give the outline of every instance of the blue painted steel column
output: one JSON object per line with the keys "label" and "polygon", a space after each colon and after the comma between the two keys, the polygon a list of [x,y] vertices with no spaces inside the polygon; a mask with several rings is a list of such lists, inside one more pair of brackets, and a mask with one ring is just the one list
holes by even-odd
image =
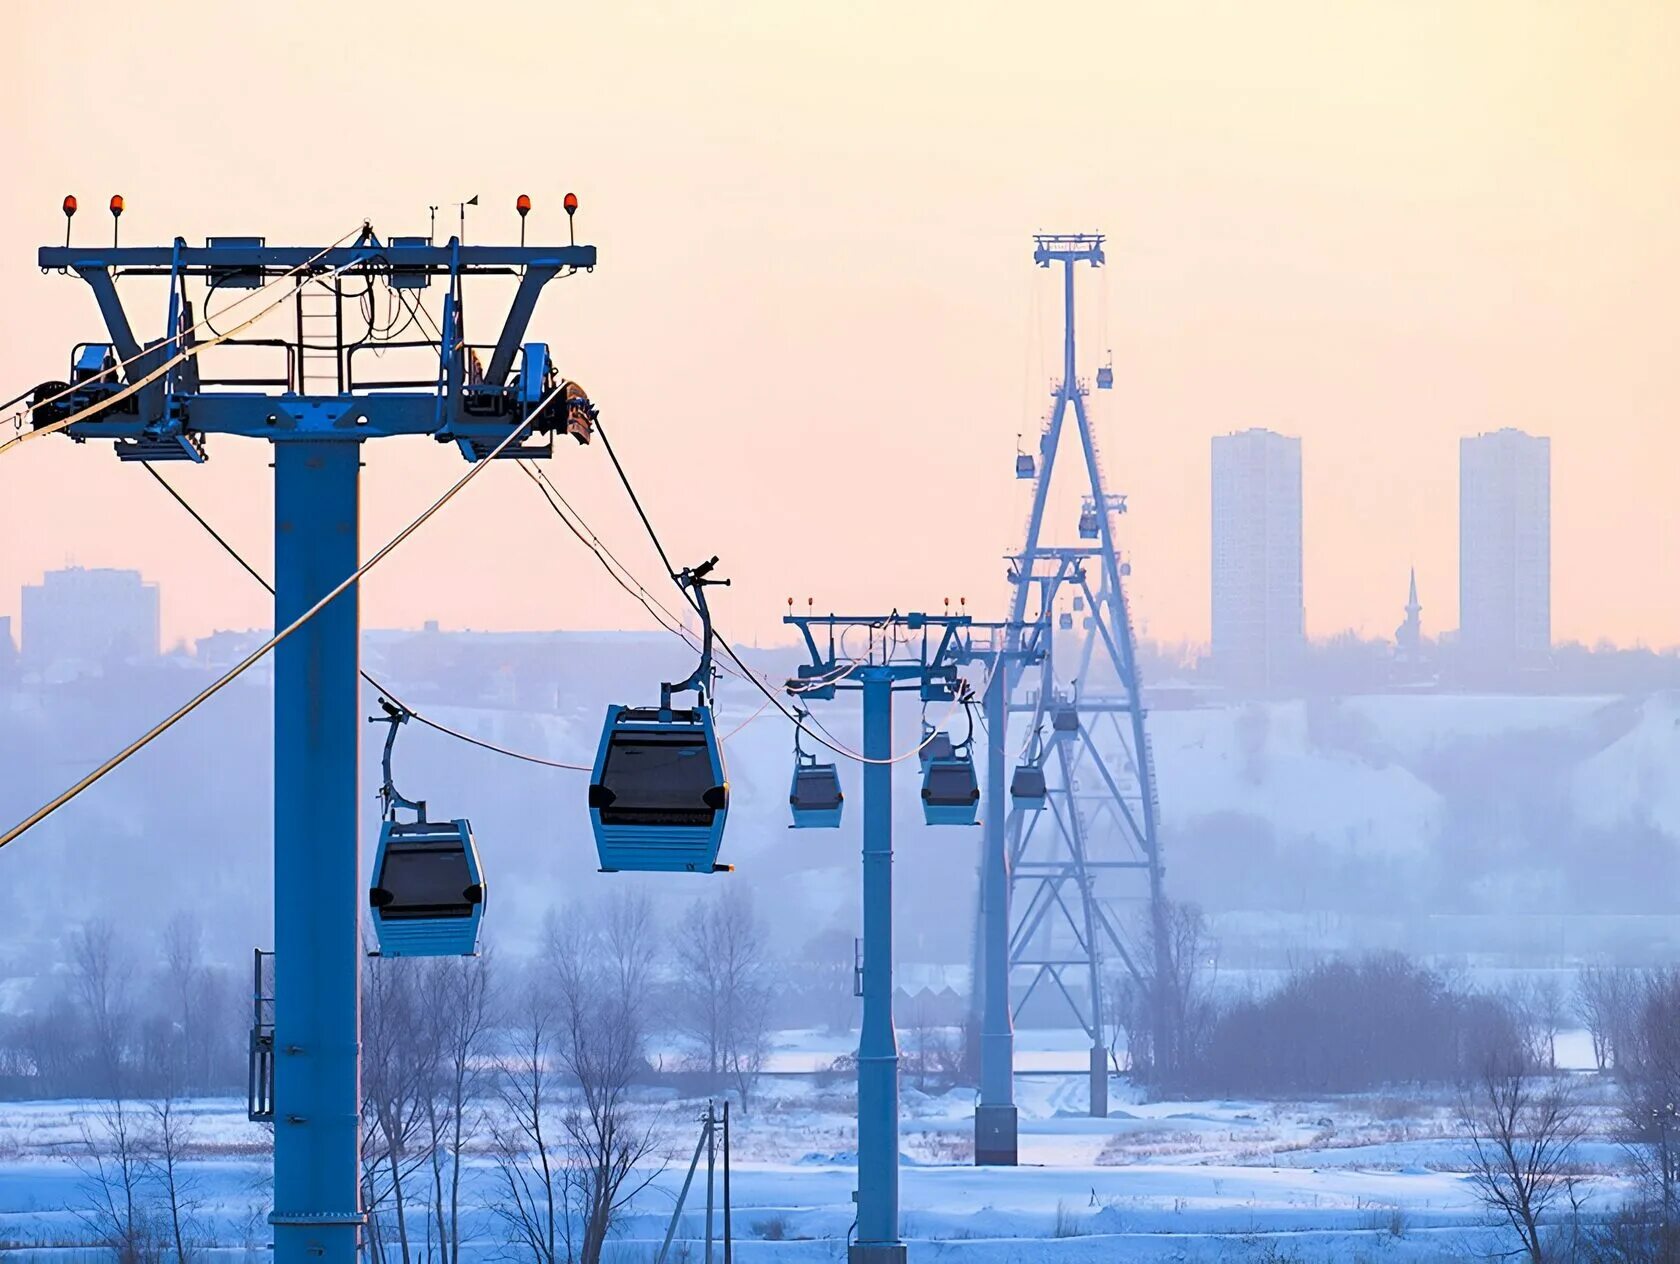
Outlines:
{"label": "blue painted steel column", "polygon": [[980,955],[983,972],[980,1095],[975,1117],[975,1165],[1014,1165],[1018,1163],[1017,1110],[1013,1101],[1012,1084],[1014,1042],[1009,984],[1010,862],[1006,825],[1009,814],[1006,779],[1008,757],[1007,732],[1008,665],[1000,661],[994,668],[983,700],[988,738],[988,756],[981,878],[982,947]]}
{"label": "blue painted steel column", "polygon": [[[357,588],[352,587],[275,649],[275,786],[274,790],[275,994],[274,1256],[277,1264],[355,1264],[362,1220],[359,1183],[359,1029],[361,884],[358,822],[359,664]],[[340,440],[286,440],[275,443],[275,627],[286,627],[356,569],[359,563],[359,442]]]}
{"label": "blue painted steel column", "polygon": [[849,1250],[849,1264],[903,1264],[907,1252],[899,1237],[898,1050],[892,1010],[892,763],[892,670],[886,667],[863,668],[863,754],[873,762],[864,764],[863,893],[863,1013],[858,1055],[858,1191],[857,1240]]}

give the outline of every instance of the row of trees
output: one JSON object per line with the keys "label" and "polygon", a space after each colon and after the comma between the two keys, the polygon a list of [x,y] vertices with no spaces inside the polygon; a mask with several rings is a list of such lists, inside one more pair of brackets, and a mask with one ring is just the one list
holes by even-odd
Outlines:
{"label": "row of trees", "polygon": [[[367,959],[363,987],[363,1202],[369,1213],[367,1253],[378,1264],[458,1264],[467,1237],[498,1236],[512,1256],[538,1264],[597,1264],[609,1235],[640,1192],[663,1168],[672,1120],[631,1098],[636,1083],[672,1073],[707,1091],[733,1091],[750,1112],[766,1057],[775,976],[762,923],[744,889],[729,885],[718,897],[697,900],[671,930],[658,922],[647,899],[634,893],[550,913],[538,953],[517,965],[494,958]],[[196,922],[178,916],[162,935],[156,970],[145,972],[109,922],[89,922],[70,935],[63,990],[7,1033],[4,1068],[21,1084],[90,1098],[76,1160],[83,1177],[79,1212],[90,1236],[124,1264],[187,1259],[208,1243],[188,1155],[195,1143],[184,1096],[233,1090],[245,1079],[245,1035],[250,1019],[248,991],[205,962]],[[676,1036],[677,1059],[652,1052],[661,1036]]]}
{"label": "row of trees", "polygon": [[[1243,1094],[1344,1093],[1415,1082],[1455,1085],[1471,1183],[1494,1218],[1508,1225],[1530,1264],[1568,1260],[1591,1264],[1665,1264],[1680,1259],[1680,971],[1598,967],[1580,970],[1570,987],[1557,975],[1533,977],[1485,992],[1394,953],[1325,962],[1295,971],[1272,993],[1220,999],[1215,988],[1215,956],[1196,908],[1179,905],[1167,917],[1166,976],[1113,980],[1107,998],[1117,1070],[1121,1043],[1127,1043],[1134,1068],[1160,1091]],[[1580,1078],[1558,1071],[1557,1036],[1577,1023],[1589,1033],[1597,1069],[1614,1084],[1617,1119],[1613,1129],[1634,1179],[1634,1195],[1610,1216],[1587,1214],[1585,1192],[1593,1167],[1581,1161],[1580,1146],[1593,1122],[1581,1097]],[[1157,986],[1165,992],[1166,1049],[1155,1048],[1151,999]],[[1153,943],[1146,940],[1139,958],[1154,963]]]}
{"label": "row of trees", "polygon": [[231,1091],[245,1080],[245,1029],[249,1023],[249,988],[245,979],[207,960],[202,925],[192,913],[178,913],[164,926],[150,954],[105,919],[94,919],[71,930],[65,944],[63,970],[48,982],[48,993],[33,1010],[0,1025],[0,1087],[38,1097],[150,1098]]}
{"label": "row of trees", "polygon": [[[1680,971],[1619,972],[1611,982],[1617,997],[1619,1058],[1610,1069],[1616,1083],[1618,1120],[1613,1130],[1634,1176],[1632,1196],[1609,1217],[1583,1214],[1584,1171],[1576,1150],[1589,1130],[1576,1079],[1547,1069],[1531,1047],[1513,1059],[1491,1060],[1461,1095],[1461,1118],[1470,1146],[1470,1177],[1485,1205],[1511,1228],[1530,1264],[1573,1260],[1586,1264],[1665,1264],[1680,1258]],[[1585,1008],[1606,976],[1594,975],[1582,979],[1578,1001]]]}
{"label": "row of trees", "polygon": [[732,1088],[747,1111],[768,1051],[772,977],[764,931],[744,888],[728,887],[719,898],[696,901],[670,936],[663,933],[646,898],[631,894],[553,912],[547,917],[541,949],[532,961],[504,968],[491,957],[415,961],[370,959],[364,994],[364,1202],[370,1213],[369,1256],[378,1264],[458,1264],[463,1236],[463,1166],[469,1155],[487,1155],[494,1179],[484,1206],[513,1255],[536,1264],[596,1264],[615,1225],[664,1166],[669,1120],[632,1102],[632,1087],[663,1068],[649,1051],[656,1034],[674,1030],[688,1049],[684,1065],[713,1089]]}

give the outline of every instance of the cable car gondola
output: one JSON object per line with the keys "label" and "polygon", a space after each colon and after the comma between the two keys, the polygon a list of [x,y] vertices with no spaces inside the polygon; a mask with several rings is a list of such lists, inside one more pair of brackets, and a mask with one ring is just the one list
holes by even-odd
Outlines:
{"label": "cable car gondola", "polygon": [[1094,507],[1088,507],[1083,509],[1079,520],[1078,531],[1080,538],[1087,539],[1099,539],[1099,525],[1097,513]]}
{"label": "cable car gondola", "polygon": [[[634,871],[711,873],[730,869],[717,863],[728,807],[728,785],[721,747],[714,729],[710,703],[713,633],[703,587],[723,581],[706,578],[718,560],[714,558],[675,577],[700,614],[703,626],[702,659],[692,675],[679,684],[662,684],[658,708],[609,707],[588,793],[588,804],[602,872]],[[698,703],[688,710],[671,707],[672,694],[693,691]]]}
{"label": "cable car gondola", "polygon": [[1030,741],[1011,779],[1010,793],[1014,803],[1018,808],[1030,811],[1042,810],[1046,802],[1046,781],[1043,765],[1046,754],[1043,742],[1042,728],[1035,728]]}
{"label": "cable car gondola", "polygon": [[926,823],[930,825],[973,825],[977,819],[980,792],[971,753],[966,743],[960,753],[930,761],[924,774],[922,797]]}
{"label": "cable car gondola", "polygon": [[1022,763],[1014,770],[1009,791],[1016,805],[1026,810],[1040,810],[1045,806],[1046,792],[1046,783],[1043,767],[1032,763]]}
{"label": "cable car gondola", "polygon": [[1017,453],[1015,470],[1017,479],[1025,480],[1032,479],[1036,473],[1036,464],[1035,459],[1032,455],[1021,450],[1018,436]]}
{"label": "cable car gondola", "polygon": [[836,764],[819,762],[815,755],[804,752],[800,740],[802,723],[808,713],[802,708],[795,708],[799,723],[795,726],[795,765],[789,795],[792,828],[837,828],[841,824],[844,799]]}
{"label": "cable car gondola", "polygon": [[[394,957],[475,956],[485,903],[485,885],[470,825],[467,820],[428,821],[425,801],[412,801],[397,793],[392,780],[391,759],[397,727],[408,720],[409,712],[383,698],[379,701],[387,716],[374,718],[369,722],[390,724],[382,760],[384,820],[374,861],[369,901],[379,956]],[[416,812],[415,821],[398,821],[398,808]]]}
{"label": "cable car gondola", "polygon": [[936,732],[924,722],[923,741],[918,753],[920,766],[924,774],[935,760],[948,760],[954,757],[955,750],[949,734],[944,732]]}
{"label": "cable car gondola", "polygon": [[[969,721],[969,730],[962,745],[953,746],[947,733],[938,734],[924,748],[924,773],[922,795],[925,822],[930,825],[973,825],[977,818],[980,792],[972,755],[973,729],[972,713],[964,702]],[[942,737],[945,746],[940,752],[928,755]]]}

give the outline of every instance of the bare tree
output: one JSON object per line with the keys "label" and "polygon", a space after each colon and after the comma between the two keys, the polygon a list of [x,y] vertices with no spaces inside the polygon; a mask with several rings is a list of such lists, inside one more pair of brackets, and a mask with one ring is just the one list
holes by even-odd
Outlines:
{"label": "bare tree", "polygon": [[431,1077],[424,1098],[432,1179],[433,1232],[441,1264],[460,1264],[462,1160],[467,1148],[476,1138],[484,1118],[480,1103],[491,1027],[491,961],[488,953],[474,958],[446,958],[433,961],[425,973],[427,1043],[434,1052]]}
{"label": "bare tree", "polygon": [[384,1261],[387,1249],[382,1211],[395,1231],[400,1264],[412,1264],[407,1179],[428,1161],[426,1122],[427,1090],[436,1054],[428,1040],[418,992],[418,961],[373,957],[368,960],[362,1005],[363,1139],[364,1198],[369,1217],[369,1251],[374,1259]]}
{"label": "bare tree", "polygon": [[131,1018],[130,993],[133,973],[130,959],[109,920],[91,919],[71,934],[70,950],[74,984],[91,1041],[91,1052],[101,1084],[101,1091],[113,1098],[121,1098],[126,1087],[125,1040]]}
{"label": "bare tree", "polygon": [[802,948],[797,964],[796,978],[789,982],[807,995],[825,1030],[834,1034],[850,1032],[857,1022],[858,1002],[854,994],[854,937],[849,931],[836,927],[830,927],[814,935]]}
{"label": "bare tree", "polygon": [[516,1033],[514,1046],[504,1061],[496,1086],[501,1108],[491,1132],[492,1155],[500,1196],[491,1207],[504,1226],[510,1246],[534,1264],[553,1264],[572,1259],[569,1170],[563,1150],[563,1134],[555,1118],[558,1090],[551,1071],[555,1035],[552,999],[543,981],[534,977],[521,989],[519,1005],[508,1024]]}
{"label": "bare tree", "polygon": [[1589,967],[1581,971],[1577,979],[1575,994],[1575,1013],[1589,1033],[1596,1065],[1600,1071],[1616,1067],[1619,1055],[1633,1036],[1641,989],[1638,972],[1626,967]]}
{"label": "bare tree", "polygon": [[97,1242],[113,1253],[118,1264],[150,1264],[158,1255],[153,1212],[147,1198],[148,1157],[142,1127],[135,1111],[118,1096],[100,1104],[91,1123],[85,1119],[80,1122],[80,1144],[72,1162],[82,1177],[83,1204],[74,1212]]}
{"label": "bare tree", "polygon": [[580,1227],[577,1257],[581,1264],[598,1264],[608,1235],[633,1200],[663,1169],[654,1124],[638,1125],[631,1115],[629,1094],[633,1082],[646,1069],[647,999],[655,963],[652,913],[646,897],[624,896],[609,901],[597,920],[576,911],[550,924],[548,966],[553,985],[556,1059],[577,1086],[576,1096],[561,1117],[569,1171]]}
{"label": "bare tree", "polygon": [[519,1033],[513,1054],[505,1059],[496,1084],[500,1105],[492,1131],[492,1154],[500,1196],[492,1206],[517,1254],[535,1264],[599,1264],[607,1238],[635,1197],[663,1170],[652,1125],[638,1125],[630,1113],[629,1090],[646,1067],[647,989],[653,974],[651,911],[645,899],[622,897],[597,910],[570,909],[548,919],[547,950],[541,967],[520,990],[511,1026]]}
{"label": "bare tree", "polygon": [[175,1089],[186,1093],[205,1087],[209,1079],[209,1059],[207,1045],[207,999],[209,972],[204,957],[202,924],[194,913],[182,910],[176,913],[165,926],[162,935],[165,998],[173,1032],[172,1044],[178,1061]]}
{"label": "bare tree", "polygon": [[1624,1135],[1647,1214],[1665,1239],[1680,1239],[1680,973],[1653,972],[1644,982],[1642,998],[1630,1036],[1624,1038],[1618,1062],[1623,1098]]}
{"label": "bare tree", "polygon": [[925,1001],[918,996],[907,1006],[907,1019],[903,1025],[905,1037],[901,1068],[903,1075],[914,1076],[918,1090],[926,1091],[930,1080],[937,1086],[947,1086],[958,1081],[963,1073],[964,1040],[961,1033],[940,1022],[937,1015],[929,1013]]}
{"label": "bare tree", "polygon": [[[1205,917],[1196,904],[1169,902],[1159,924],[1167,939],[1164,953],[1155,951],[1157,928],[1153,920],[1145,927],[1144,942],[1136,956],[1146,971],[1141,983],[1127,975],[1108,996],[1114,1012],[1104,1017],[1112,1059],[1123,1031],[1132,1068],[1158,1085],[1180,1080],[1195,1062],[1210,1033],[1215,1013],[1210,994],[1217,969],[1217,951],[1207,940]],[[1165,963],[1166,977],[1157,977],[1157,964]],[[1155,1018],[1157,1011],[1164,1021],[1157,1034]]]}
{"label": "bare tree", "polygon": [[150,1104],[151,1128],[145,1161],[147,1175],[156,1189],[162,1204],[161,1213],[169,1249],[177,1264],[186,1264],[195,1253],[200,1235],[196,1216],[202,1204],[197,1178],[184,1165],[183,1160],[192,1141],[191,1120],[180,1109],[172,1088],[166,1085],[164,1093]]}
{"label": "bare tree", "polygon": [[1486,1206],[1511,1226],[1532,1264],[1544,1264],[1547,1257],[1545,1227],[1550,1209],[1559,1198],[1568,1194],[1574,1178],[1569,1166],[1583,1129],[1568,1083],[1557,1077],[1542,1078],[1530,1072],[1519,1056],[1489,1061],[1478,1081],[1461,1095],[1461,1120],[1471,1145],[1469,1178]]}
{"label": "bare tree", "polygon": [[770,969],[764,930],[746,888],[730,886],[719,896],[694,902],[674,938],[674,953],[680,990],[676,1011],[679,1028],[696,1046],[713,1083],[729,1076],[739,1092],[743,1111],[750,1108],[750,1096],[769,1052]]}
{"label": "bare tree", "polygon": [[1563,1027],[1567,1011],[1566,999],[1562,985],[1554,975],[1525,978],[1513,983],[1502,994],[1512,1018],[1520,1029],[1529,1057],[1533,1063],[1548,1070],[1556,1070],[1556,1039]]}

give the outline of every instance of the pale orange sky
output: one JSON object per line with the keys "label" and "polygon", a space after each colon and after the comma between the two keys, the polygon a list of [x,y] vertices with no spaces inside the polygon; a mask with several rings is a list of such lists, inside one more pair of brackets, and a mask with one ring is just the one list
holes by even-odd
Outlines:
{"label": "pale orange sky", "polygon": [[[13,0],[7,34],[20,55],[1,82],[0,398],[63,372],[70,343],[102,334],[87,287],[34,269],[35,247],[61,239],[60,197],[79,195],[78,240],[103,237],[107,196],[124,193],[126,243],[244,232],[305,244],[335,239],[366,215],[383,234],[426,231],[426,206],[482,194],[468,237],[511,239],[514,195],[532,195],[531,238],[564,238],[563,192],[580,194],[579,235],[601,247],[598,272],[553,286],[532,327],[595,398],[665,537],[681,559],[719,553],[736,584],[717,604],[732,635],[775,637],[787,594],[850,610],[914,606],[965,593],[985,613],[1003,607],[1002,553],[1018,545],[1025,500],[1011,476],[1015,433],[1037,423],[1058,317],[1052,278],[1030,266],[1031,231],[1099,228],[1110,235],[1109,268],[1082,280],[1086,372],[1113,346],[1117,389],[1094,398],[1109,472],[1132,502],[1122,526],[1141,628],[1167,640],[1208,636],[1208,437],[1258,424],[1303,436],[1308,632],[1392,632],[1415,563],[1429,632],[1456,626],[1457,438],[1508,424],[1553,436],[1554,631],[1558,639],[1680,644],[1677,562],[1680,381],[1680,145],[1680,6],[1652,3],[1356,3],[600,6],[533,4],[65,5]],[[18,586],[65,562],[138,567],[164,585],[165,638],[266,622],[266,600],[143,475],[98,448],[49,439],[0,457],[0,613],[15,612]],[[364,584],[367,623],[494,627],[643,626],[512,467],[493,469]],[[263,445],[222,438],[205,468],[172,471],[202,510],[267,566],[271,498]],[[466,468],[449,450],[419,439],[370,447],[363,538],[371,551]],[[599,447],[564,451],[550,470],[602,535],[652,583],[657,571]]]}

